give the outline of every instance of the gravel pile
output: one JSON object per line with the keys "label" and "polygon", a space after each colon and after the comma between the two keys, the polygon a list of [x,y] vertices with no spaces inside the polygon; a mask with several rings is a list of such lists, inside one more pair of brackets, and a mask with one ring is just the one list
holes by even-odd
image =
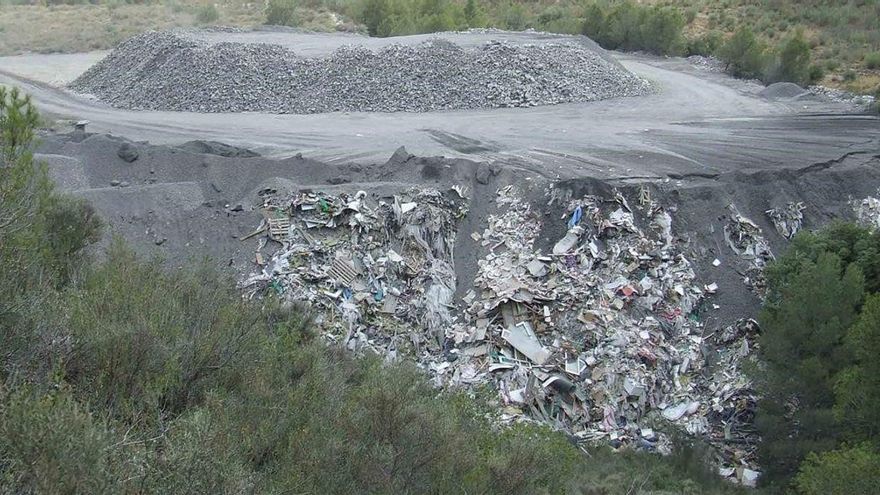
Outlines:
{"label": "gravel pile", "polygon": [[391,45],[377,52],[358,46],[344,47],[323,58],[304,58],[282,47],[268,44],[212,43],[194,40],[179,32],[150,32],[129,39],[70,85],[73,90],[94,96],[114,106],[129,109],[219,112],[321,113],[338,111],[419,112],[448,109],[519,107],[599,100],[616,97],[642,95],[651,91],[650,85],[619,66],[602,58],[597,52],[577,43],[555,43],[540,45],[515,45],[493,42],[474,49],[463,49],[451,42],[437,39],[414,46]]}

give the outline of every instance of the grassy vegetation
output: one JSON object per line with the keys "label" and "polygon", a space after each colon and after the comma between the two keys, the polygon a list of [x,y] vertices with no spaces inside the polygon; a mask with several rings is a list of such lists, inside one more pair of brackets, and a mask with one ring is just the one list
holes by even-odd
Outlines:
{"label": "grassy vegetation", "polygon": [[37,5],[3,5],[0,0],[0,56],[27,52],[46,53],[62,52],[68,53],[104,49],[110,49],[124,39],[147,30],[210,24],[242,26],[253,26],[264,23],[264,14],[261,4],[248,3],[236,0],[224,0],[216,3],[198,2],[124,3],[84,3],[69,5],[64,4],[47,6]]}
{"label": "grassy vegetation", "polygon": [[432,389],[422,371],[410,365],[386,365],[377,356],[358,359],[316,337],[307,310],[282,304],[270,295],[259,301],[242,300],[233,281],[206,263],[168,273],[159,261],[140,260],[118,239],[113,242],[104,261],[95,263],[84,251],[101,233],[101,225],[88,205],[55,193],[44,168],[31,154],[38,116],[25,97],[0,90],[0,383],[0,493],[341,493],[618,494],[646,491],[695,494],[739,492],[707,471],[702,451],[685,447],[669,458],[631,451],[617,453],[596,447],[586,456],[563,434],[544,426],[526,423],[508,427],[493,425],[489,391],[468,394]]}

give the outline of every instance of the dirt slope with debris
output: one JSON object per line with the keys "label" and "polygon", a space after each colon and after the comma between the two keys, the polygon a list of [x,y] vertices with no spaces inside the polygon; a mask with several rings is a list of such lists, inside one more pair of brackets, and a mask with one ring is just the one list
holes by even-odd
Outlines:
{"label": "dirt slope with debris", "polygon": [[750,387],[738,368],[755,342],[747,319],[755,315],[762,292],[760,267],[784,249],[793,230],[818,227],[835,218],[856,219],[853,205],[866,198],[864,217],[874,221],[880,210],[880,153],[852,153],[806,167],[647,180],[602,180],[584,176],[546,178],[518,165],[414,156],[401,148],[385,162],[371,166],[326,164],[298,157],[278,161],[219,143],[195,142],[173,149],[101,135],[45,135],[40,152],[61,188],[91,200],[111,227],[143,254],[163,256],[175,267],[205,253],[236,272],[250,295],[270,290],[317,305],[326,337],[359,352],[380,352],[392,359],[416,359],[444,386],[494,383],[504,405],[498,420],[511,421],[527,416],[553,422],[582,440],[626,444],[663,451],[669,447],[667,432],[677,428],[716,444],[720,469],[733,477],[733,459],[741,456],[752,471],[757,471],[750,449],[732,448],[722,439],[728,430],[747,445],[754,441],[750,423]]}

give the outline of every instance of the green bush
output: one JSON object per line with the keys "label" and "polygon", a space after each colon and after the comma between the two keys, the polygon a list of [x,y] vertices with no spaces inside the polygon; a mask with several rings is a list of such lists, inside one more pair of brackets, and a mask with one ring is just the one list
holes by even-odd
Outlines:
{"label": "green bush", "polygon": [[875,493],[880,482],[880,456],[875,449],[866,444],[855,447],[832,451],[819,454],[811,453],[802,465],[794,483],[798,493],[806,495],[846,494],[860,494]]}
{"label": "green bush", "polygon": [[800,462],[809,452],[820,452],[835,447],[838,439],[832,409],[834,404],[833,381],[835,374],[847,365],[849,356],[843,344],[846,332],[856,318],[863,292],[864,277],[856,264],[844,265],[836,254],[822,252],[815,261],[803,260],[783,284],[771,276],[767,302],[760,316],[761,327],[760,346],[764,367],[754,378],[763,398],[759,401],[756,424],[763,438],[759,450],[768,480],[785,480],[795,473]]}
{"label": "green bush", "polygon": [[299,22],[297,11],[298,4],[297,0],[269,0],[266,7],[266,24],[270,25],[285,26],[297,26]]}
{"label": "green bush", "polygon": [[685,44],[682,32],[686,20],[678,9],[658,6],[645,6],[628,1],[625,1],[606,8],[597,3],[592,3],[585,8],[582,33],[592,38],[605,48],[635,51],[639,50],[659,54],[678,54],[683,52]]}
{"label": "green bush", "polygon": [[[843,441],[880,443],[877,409],[880,405],[880,391],[876,355],[880,350],[880,277],[880,234],[849,223],[834,223],[817,232],[802,232],[795,237],[785,254],[767,267],[768,294],[760,317],[762,331],[760,345],[763,366],[752,371],[756,385],[763,396],[758,405],[756,425],[763,438],[758,452],[766,469],[764,480],[781,489],[801,469],[796,485],[805,493],[823,493],[807,490],[807,480],[823,469],[833,469],[808,455],[834,450]],[[863,294],[871,294],[863,305]],[[804,475],[807,465],[813,474]]]}
{"label": "green bush", "polygon": [[864,60],[864,66],[868,69],[875,70],[880,69],[880,52],[873,52],[865,55]]}
{"label": "green bush", "polygon": [[220,18],[220,14],[218,10],[214,4],[210,3],[202,6],[197,9],[196,14],[196,19],[199,24],[209,24],[217,22]]}
{"label": "green bush", "polygon": [[59,196],[53,198],[45,213],[46,233],[44,240],[49,251],[47,255],[54,269],[57,283],[64,284],[68,283],[76,272],[86,265],[84,251],[87,246],[100,240],[102,232],[103,223],[91,204],[82,199],[64,196]]}
{"label": "green bush", "polygon": [[117,491],[120,472],[114,458],[114,439],[105,426],[84,408],[64,389],[44,395],[32,393],[26,386],[14,391],[0,390],[0,486],[3,493],[109,493]]}
{"label": "green bush", "polygon": [[712,56],[716,54],[724,41],[722,35],[717,31],[710,31],[710,32],[700,37],[689,40],[687,45],[686,54],[689,55],[695,55]]}
{"label": "green bush", "polygon": [[835,413],[845,435],[856,442],[867,439],[877,441],[880,446],[880,361],[876,358],[880,352],[880,294],[874,294],[867,299],[857,322],[847,334],[846,343],[849,353],[854,359],[836,378],[835,385],[836,402]]}
{"label": "green bush", "polygon": [[783,42],[771,59],[772,61],[765,71],[764,82],[771,83],[783,81],[792,82],[805,86],[813,82],[816,73],[811,73],[810,56],[810,47],[804,37],[802,32],[798,31]]}
{"label": "green bush", "polygon": [[753,78],[758,78],[763,75],[766,62],[765,48],[750,29],[744,28],[739,30],[719,48],[717,54],[720,60],[725,63],[728,71],[736,77]]}

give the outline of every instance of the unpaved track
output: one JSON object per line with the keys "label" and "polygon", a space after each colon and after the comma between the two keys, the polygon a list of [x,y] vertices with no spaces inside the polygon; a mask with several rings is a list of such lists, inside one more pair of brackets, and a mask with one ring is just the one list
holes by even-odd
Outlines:
{"label": "unpaved track", "polygon": [[[240,114],[205,114],[174,112],[142,112],[115,109],[44,83],[51,58],[8,57],[0,60],[0,84],[15,84],[32,94],[43,111],[93,122],[88,129],[161,144],[175,144],[194,139],[208,139],[246,146],[266,154],[288,156],[298,153],[325,162],[381,163],[400,145],[420,156],[440,155],[501,162],[529,169],[542,176],[655,177],[699,175],[710,176],[724,171],[806,166],[837,159],[847,153],[877,149],[880,124],[876,118],[845,114],[846,106],[812,101],[770,102],[755,95],[761,86],[694,68],[684,60],[613,54],[627,69],[653,82],[659,91],[651,96],[532,108],[420,113],[337,113],[314,115]],[[309,55],[321,54],[355,38],[336,35],[292,35],[288,33],[239,33],[235,41],[287,41]],[[63,59],[63,78],[75,76],[75,56]],[[455,36],[455,43],[479,42],[498,35]],[[95,55],[84,54],[81,71],[95,60]],[[425,36],[396,39],[412,44]],[[523,34],[524,39],[537,42],[539,34]],[[230,34],[204,36],[225,40]]]}

